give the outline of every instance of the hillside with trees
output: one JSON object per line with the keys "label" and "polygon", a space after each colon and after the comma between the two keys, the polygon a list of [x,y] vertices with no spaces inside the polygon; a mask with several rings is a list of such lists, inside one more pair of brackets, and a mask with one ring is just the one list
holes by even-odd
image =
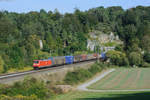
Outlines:
{"label": "hillside with trees", "polygon": [[[20,13],[4,11],[0,11],[0,72],[7,72],[11,68],[15,68],[20,69],[27,66],[31,66],[34,59],[40,59],[47,58],[51,56],[60,56],[73,54],[77,52],[82,52],[84,51],[91,52],[86,49],[87,43],[88,33],[94,30],[100,31],[103,30],[106,34],[110,31],[119,36],[119,37],[124,43],[124,44],[116,47],[116,51],[111,51],[107,54],[110,58],[111,63],[116,65],[123,66],[135,65],[138,66],[145,66],[145,67],[149,66],[150,60],[150,7],[137,6],[136,8],[132,8],[127,10],[125,10],[120,7],[108,7],[110,8],[99,7],[90,9],[87,11],[81,11],[78,9],[75,10],[74,13],[69,13],[61,14],[58,10],[46,12],[45,10],[41,9],[40,12],[33,11],[26,13]],[[39,40],[42,40],[43,44],[43,48],[40,48],[39,44]]]}

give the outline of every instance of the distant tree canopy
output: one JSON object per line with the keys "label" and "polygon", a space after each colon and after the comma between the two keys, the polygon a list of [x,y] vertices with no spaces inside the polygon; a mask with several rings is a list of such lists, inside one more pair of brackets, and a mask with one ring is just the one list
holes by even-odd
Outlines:
{"label": "distant tree canopy", "polygon": [[[92,30],[99,30],[105,33],[113,32],[118,35],[125,45],[123,47],[125,53],[130,54],[130,52],[139,52],[143,50],[150,53],[150,46],[149,42],[150,32],[150,7],[137,6],[136,8],[132,8],[124,11],[121,7],[117,6],[118,7],[111,7],[107,8],[101,7],[93,8],[83,12],[78,9],[75,10],[74,13],[69,13],[61,14],[57,9],[53,12],[51,11],[47,12],[43,9],[40,10],[40,12],[32,11],[28,13],[19,13],[4,11],[0,11],[0,50],[1,60],[2,58],[5,65],[6,63],[8,68],[14,67],[17,68],[23,66],[31,65],[33,59],[38,59],[41,54],[47,54],[47,56],[42,56],[43,58],[48,56],[55,55],[65,55],[74,54],[74,52],[83,51],[87,51],[86,47],[87,43],[87,37],[88,33]],[[44,49],[40,50],[39,45],[39,40],[43,40],[43,48]],[[133,53],[131,56],[135,54]]]}

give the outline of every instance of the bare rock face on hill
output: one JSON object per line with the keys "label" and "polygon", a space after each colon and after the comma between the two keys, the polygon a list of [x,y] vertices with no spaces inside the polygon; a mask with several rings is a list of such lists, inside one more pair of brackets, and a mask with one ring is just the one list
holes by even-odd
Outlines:
{"label": "bare rock face on hill", "polygon": [[91,50],[91,51],[95,51],[93,50],[97,47],[100,47],[102,51],[107,51],[107,49],[113,50],[117,44],[122,44],[122,42],[117,35],[116,35],[112,32],[111,32],[108,34],[106,34],[100,31],[93,31],[89,33],[89,37],[87,41],[87,48]]}

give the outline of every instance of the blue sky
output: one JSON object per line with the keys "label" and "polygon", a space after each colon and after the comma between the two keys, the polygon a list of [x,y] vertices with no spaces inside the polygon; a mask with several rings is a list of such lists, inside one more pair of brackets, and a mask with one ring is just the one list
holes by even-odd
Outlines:
{"label": "blue sky", "polygon": [[61,13],[69,12],[73,12],[74,10],[74,8],[78,8],[83,11],[86,10],[100,6],[108,7],[113,6],[121,6],[125,9],[130,8],[138,6],[136,5],[150,6],[150,0],[0,0],[0,10],[7,10],[11,12],[23,12],[36,11],[40,11],[40,9],[45,9],[47,11],[51,10],[52,11],[57,8]]}

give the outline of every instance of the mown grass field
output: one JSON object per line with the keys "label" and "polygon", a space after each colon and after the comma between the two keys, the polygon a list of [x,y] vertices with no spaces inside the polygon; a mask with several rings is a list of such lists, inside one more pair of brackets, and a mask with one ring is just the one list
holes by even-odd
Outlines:
{"label": "mown grass field", "polygon": [[83,92],[75,91],[77,92],[73,92],[57,96],[57,97],[52,99],[52,98],[48,100],[150,100],[150,92],[110,92],[104,93],[98,92],[100,93],[96,92]]}
{"label": "mown grass field", "polygon": [[119,68],[117,69],[113,72],[104,77],[103,79],[95,83],[88,87],[89,89],[100,90],[120,90],[137,89],[150,89],[150,68]]}
{"label": "mown grass field", "polygon": [[[91,89],[99,90],[100,89],[107,90],[112,89],[116,90],[115,89],[125,90],[130,89],[150,89],[150,68],[119,68],[115,71],[113,72],[104,77],[103,79],[94,84],[89,87]],[[59,95],[52,99],[52,98],[48,100],[150,100],[150,91],[148,92],[112,92],[87,92],[75,91],[65,94]]]}

